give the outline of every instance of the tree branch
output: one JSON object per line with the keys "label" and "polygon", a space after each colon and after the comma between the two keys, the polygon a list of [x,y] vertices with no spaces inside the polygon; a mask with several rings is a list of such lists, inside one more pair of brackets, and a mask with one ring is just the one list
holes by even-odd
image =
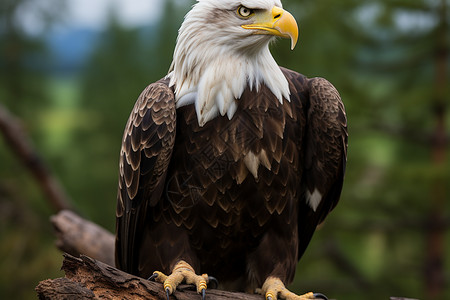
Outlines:
{"label": "tree branch", "polygon": [[[166,296],[162,284],[150,281],[128,274],[113,267],[85,256],[77,258],[65,253],[62,269],[66,273],[66,278],[50,279],[40,282],[36,289],[40,300],[53,299],[59,300],[64,299],[136,299],[165,300]],[[207,291],[207,297],[211,300],[228,300],[232,299],[241,300],[261,300],[263,296],[240,293],[230,292],[212,289]],[[183,300],[194,299],[202,299],[190,286],[182,285],[172,294],[171,299]]]}
{"label": "tree branch", "polygon": [[6,142],[10,147],[13,153],[15,153],[21,161],[31,172],[39,184],[49,200],[53,208],[57,211],[71,208],[69,199],[59,182],[52,174],[34,148],[30,138],[26,134],[17,118],[12,115],[5,107],[0,104],[0,132],[2,132]]}
{"label": "tree branch", "polygon": [[73,212],[68,210],[64,210],[51,217],[51,222],[55,230],[57,238],[56,245],[61,251],[66,252],[77,257],[81,255],[85,255],[113,266],[115,265],[114,258],[114,247],[115,239],[114,235],[98,225],[82,218]]}

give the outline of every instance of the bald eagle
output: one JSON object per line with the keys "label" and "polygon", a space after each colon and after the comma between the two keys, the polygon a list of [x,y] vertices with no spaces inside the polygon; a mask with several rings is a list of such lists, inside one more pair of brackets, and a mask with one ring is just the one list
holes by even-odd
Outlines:
{"label": "bald eagle", "polygon": [[284,287],[293,280],[297,262],[303,254],[317,226],[337,204],[342,189],[347,149],[347,124],[345,110],[337,90],[326,79],[308,78],[298,73],[278,66],[269,50],[269,44],[276,37],[290,38],[293,49],[298,37],[297,23],[292,15],[283,9],[280,0],[198,0],[185,17],[180,29],[168,75],[147,87],[140,95],[126,124],[120,153],[116,232],[116,264],[122,270],[146,278],[150,276],[163,283],[167,294],[172,294],[181,281],[194,284],[204,296],[209,277],[201,273],[214,274],[223,289],[262,293],[268,299],[308,299],[315,296],[310,292],[299,298]]}

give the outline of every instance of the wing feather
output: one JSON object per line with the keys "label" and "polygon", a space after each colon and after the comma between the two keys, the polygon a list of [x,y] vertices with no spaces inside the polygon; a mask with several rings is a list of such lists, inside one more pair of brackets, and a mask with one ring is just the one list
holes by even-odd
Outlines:
{"label": "wing feather", "polygon": [[[339,94],[333,85],[323,78],[314,78],[309,81],[310,95],[310,107],[307,115],[306,150],[306,171],[309,175],[306,179],[306,184],[308,189],[311,193],[317,188],[324,197],[326,210],[321,213],[320,222],[325,218],[328,213],[335,207],[339,199],[340,193],[342,186],[347,156],[347,146],[348,142],[347,121],[344,106]],[[326,197],[332,187],[338,183],[338,190],[331,199]]]}
{"label": "wing feather", "polygon": [[[338,92],[332,84],[323,78],[311,78],[308,82],[309,101],[306,116],[306,128],[304,144],[305,149],[304,190],[302,197],[299,219],[299,257],[303,254],[318,224],[322,222],[331,210],[335,207],[339,200],[343,184],[347,154],[348,136],[346,115],[343,103]],[[315,194],[321,196],[320,200],[315,199],[316,203],[311,205],[311,198]]]}
{"label": "wing feather", "polygon": [[[302,256],[316,228],[336,205],[339,200],[342,188],[347,158],[347,146],[348,142],[347,121],[344,106],[339,93],[331,83],[322,78],[315,78],[309,79],[304,76],[290,70],[282,69],[290,84],[291,100],[301,103],[299,110],[303,111],[303,117],[300,121],[304,123],[303,128],[303,140],[298,146],[303,155],[301,166],[303,170],[301,186],[302,195],[299,203],[298,216],[298,227],[299,245],[298,260]],[[312,195],[317,198],[311,200]],[[316,206],[310,201],[315,202]]]}
{"label": "wing feather", "polygon": [[156,204],[161,197],[175,139],[176,129],[176,111],[173,91],[167,86],[167,82],[159,81],[148,86],[140,95],[128,120],[124,133],[120,155],[119,182],[116,216],[116,265],[121,269],[133,274],[138,273],[138,258],[144,224],[149,216],[148,209]]}

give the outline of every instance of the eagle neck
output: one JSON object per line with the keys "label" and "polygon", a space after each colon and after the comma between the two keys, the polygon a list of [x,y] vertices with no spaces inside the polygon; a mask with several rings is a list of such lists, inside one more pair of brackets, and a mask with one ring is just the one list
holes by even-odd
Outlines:
{"label": "eagle neck", "polygon": [[[194,104],[199,125],[202,126],[219,115],[226,116],[231,120],[238,106],[238,102],[247,86],[251,91],[259,92],[261,85],[266,85],[274,95],[274,100],[283,103],[283,98],[289,100],[290,91],[288,81],[275,61],[270,52],[267,44],[258,52],[235,49],[227,51],[207,51],[196,56],[194,51],[179,53],[175,49],[174,60],[168,75],[170,79],[170,86],[174,87],[177,107]],[[258,101],[256,96],[254,101]]]}

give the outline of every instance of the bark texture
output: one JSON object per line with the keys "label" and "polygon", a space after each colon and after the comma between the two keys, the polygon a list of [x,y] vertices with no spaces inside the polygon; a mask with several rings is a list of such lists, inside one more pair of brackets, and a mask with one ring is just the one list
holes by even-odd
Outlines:
{"label": "bark texture", "polygon": [[[166,300],[166,296],[162,284],[146,280],[126,273],[106,264],[83,255],[78,258],[65,253],[62,269],[66,273],[66,278],[48,279],[40,282],[36,289],[39,299],[54,299],[58,300],[67,299],[134,299]],[[235,293],[218,290],[207,290],[207,299],[213,300],[227,300],[231,299],[242,300],[260,300],[264,298],[259,295],[253,295],[241,293]],[[201,299],[201,296],[192,290],[190,286],[182,285],[171,295],[171,299],[183,300],[194,299]]]}

